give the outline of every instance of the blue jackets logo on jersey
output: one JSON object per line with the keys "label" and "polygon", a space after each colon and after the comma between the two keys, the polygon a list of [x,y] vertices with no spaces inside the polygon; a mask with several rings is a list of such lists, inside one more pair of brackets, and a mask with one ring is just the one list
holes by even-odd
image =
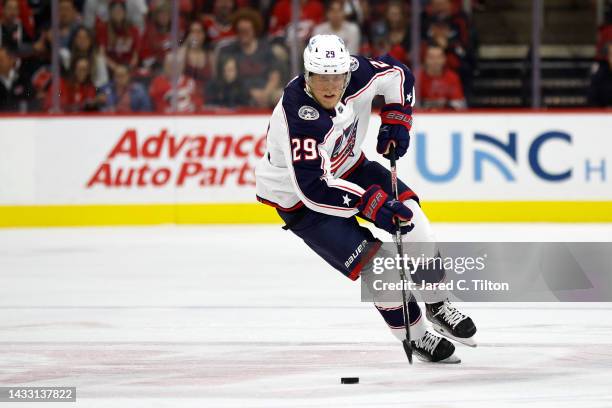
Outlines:
{"label": "blue jackets logo on jersey", "polygon": [[348,128],[344,129],[342,137],[338,138],[334,146],[332,154],[332,162],[339,158],[350,157],[354,157],[353,149],[354,149],[356,138],[358,122],[357,118]]}
{"label": "blue jackets logo on jersey", "polygon": [[348,159],[355,156],[354,151],[356,140],[357,129],[358,123],[358,119],[354,119],[356,120],[347,128],[343,130],[343,135],[336,140],[331,158],[331,171],[334,173],[339,170]]}
{"label": "blue jackets logo on jersey", "polygon": [[356,71],[359,67],[359,62],[356,57],[351,57],[350,66],[350,71],[352,72]]}
{"label": "blue jackets logo on jersey", "polygon": [[304,120],[315,120],[319,118],[319,112],[314,108],[310,106],[306,105],[304,105],[299,109],[298,114],[299,117]]}

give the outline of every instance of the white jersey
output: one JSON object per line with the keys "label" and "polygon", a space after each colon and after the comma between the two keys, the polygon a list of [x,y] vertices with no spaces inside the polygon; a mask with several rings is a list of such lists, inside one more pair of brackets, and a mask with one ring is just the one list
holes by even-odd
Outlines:
{"label": "white jersey", "polygon": [[377,59],[370,59],[359,56],[351,57],[351,79],[342,98],[335,108],[328,110],[319,105],[306,91],[304,75],[295,78],[288,84],[271,117],[267,135],[267,149],[264,156],[258,163],[255,170],[257,195],[259,201],[284,211],[293,211],[305,205],[312,210],[335,216],[350,217],[358,213],[355,206],[364,192],[363,188],[344,179],[365,159],[361,146],[366,136],[370,117],[372,100],[377,95],[383,95],[387,104],[398,104],[411,107],[414,103],[414,78],[409,69],[388,55]]}

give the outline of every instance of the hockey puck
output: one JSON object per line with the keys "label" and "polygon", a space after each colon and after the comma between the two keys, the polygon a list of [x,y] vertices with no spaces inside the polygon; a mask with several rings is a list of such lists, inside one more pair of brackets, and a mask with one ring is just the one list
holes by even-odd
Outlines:
{"label": "hockey puck", "polygon": [[341,380],[341,384],[355,384],[359,383],[359,377],[342,377]]}

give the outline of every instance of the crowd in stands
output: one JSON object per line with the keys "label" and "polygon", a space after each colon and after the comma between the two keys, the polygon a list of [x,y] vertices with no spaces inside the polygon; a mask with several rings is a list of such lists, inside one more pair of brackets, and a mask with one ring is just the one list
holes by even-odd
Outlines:
{"label": "crowd in stands", "polygon": [[[58,0],[58,32],[52,30],[50,1],[32,0],[0,0],[0,111],[25,112],[50,112],[59,104],[59,112],[173,112],[196,112],[209,109],[272,108],[278,100],[284,85],[290,78],[290,46],[296,39],[301,46],[314,34],[335,34],[344,39],[351,53],[374,57],[387,53],[411,67],[413,61],[410,52],[412,41],[410,0],[367,1],[363,0],[300,0],[300,19],[297,27],[292,27],[292,1],[288,0]],[[423,107],[434,109],[465,109],[468,104],[476,61],[477,38],[468,15],[463,12],[463,0],[422,0],[419,69],[415,74],[418,82],[418,98]],[[600,30],[601,68],[592,80],[610,83],[611,48],[606,45],[612,37],[611,25]],[[55,42],[59,48],[60,86],[52,86],[52,46]],[[595,92],[592,100],[600,104],[610,104],[610,93],[600,95]],[[171,1],[177,3],[179,18],[173,33]],[[174,34],[179,42],[173,47]]]}
{"label": "crowd in stands", "polygon": [[596,49],[596,63],[594,72],[591,78],[590,86],[588,92],[589,105],[596,107],[612,107],[612,1],[608,0],[607,5],[604,22],[599,28]]}

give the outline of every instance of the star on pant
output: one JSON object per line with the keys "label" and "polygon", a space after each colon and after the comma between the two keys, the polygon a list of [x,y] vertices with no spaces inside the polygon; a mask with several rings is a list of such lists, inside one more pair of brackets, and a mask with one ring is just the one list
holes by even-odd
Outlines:
{"label": "star on pant", "polygon": [[347,196],[349,195],[345,195],[341,198],[343,198],[343,204],[347,206],[348,208],[350,205],[351,198],[350,198]]}

